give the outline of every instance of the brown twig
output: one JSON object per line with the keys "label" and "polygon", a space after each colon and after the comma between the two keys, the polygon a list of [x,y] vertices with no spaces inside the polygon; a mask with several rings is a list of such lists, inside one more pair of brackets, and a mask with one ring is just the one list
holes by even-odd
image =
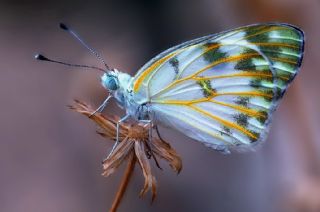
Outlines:
{"label": "brown twig", "polygon": [[136,158],[134,154],[131,154],[131,155],[128,160],[127,168],[126,169],[120,185],[114,200],[111,207],[110,212],[116,212],[119,205],[124,195],[131,178],[133,173],[136,161]]}

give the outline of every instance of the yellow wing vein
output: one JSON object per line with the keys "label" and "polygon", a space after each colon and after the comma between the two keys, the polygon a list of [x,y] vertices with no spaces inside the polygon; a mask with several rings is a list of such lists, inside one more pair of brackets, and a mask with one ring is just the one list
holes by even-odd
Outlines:
{"label": "yellow wing vein", "polygon": [[256,140],[257,138],[257,136],[252,133],[239,125],[229,121],[223,119],[208,112],[197,107],[192,105],[189,105],[187,106],[202,114],[214,120],[215,120],[223,125],[237,130],[250,137],[251,138]]}
{"label": "yellow wing vein", "polygon": [[199,77],[194,77],[191,79],[198,80],[207,80],[218,79],[225,78],[242,77],[257,77],[261,78],[272,79],[272,73],[261,73],[261,71],[249,70],[244,71],[246,72],[233,74],[228,74],[217,76]]}
{"label": "yellow wing vein", "polygon": [[[206,130],[202,127],[193,123],[190,123],[190,121],[188,121],[182,117],[180,116],[175,116],[175,118],[180,120],[181,121],[186,123],[186,124],[190,125],[195,128],[210,135],[211,136],[220,140],[225,144],[229,144],[228,142],[223,139],[220,135],[216,134],[214,134],[210,131]],[[218,131],[220,130],[216,129],[214,129]]]}
{"label": "yellow wing vein", "polygon": [[244,106],[234,105],[230,104],[221,102],[211,99],[209,101],[215,104],[221,105],[227,107],[237,110],[245,114],[249,115],[253,117],[257,117],[266,118],[266,115],[258,111],[251,109],[243,107]]}
{"label": "yellow wing vein", "polygon": [[272,42],[251,42],[253,43],[249,43],[257,46],[271,46],[271,47],[273,46],[284,47],[296,49],[298,49],[301,47],[293,45],[284,43]]}
{"label": "yellow wing vein", "polygon": [[262,113],[256,110],[243,107],[244,106],[235,105],[217,101],[209,98],[202,98],[200,99],[183,101],[185,100],[171,100],[159,101],[155,101],[156,103],[165,104],[184,105],[188,106],[189,105],[193,105],[197,103],[208,102],[209,102],[227,107],[234,109],[251,116],[254,117],[258,117],[265,118],[265,114]]}
{"label": "yellow wing vein", "polygon": [[257,96],[269,98],[273,98],[273,94],[264,93],[264,92],[249,91],[247,92],[226,92],[216,93],[213,95],[218,96],[229,95],[233,95],[238,96],[236,95],[243,96]]}

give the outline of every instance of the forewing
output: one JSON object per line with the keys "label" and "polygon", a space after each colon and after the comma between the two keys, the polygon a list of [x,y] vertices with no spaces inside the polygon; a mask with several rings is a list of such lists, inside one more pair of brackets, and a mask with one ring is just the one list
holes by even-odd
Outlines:
{"label": "forewing", "polygon": [[295,27],[284,24],[264,24],[244,27],[216,35],[203,37],[186,43],[161,54],[143,68],[134,79],[134,91],[137,96],[143,96],[152,103],[152,108],[158,120],[179,130],[191,137],[219,150],[228,151],[229,146],[240,146],[248,148],[265,139],[265,135],[272,113],[276,107],[279,99],[283,96],[288,85],[294,78],[301,64],[304,43],[303,32]]}

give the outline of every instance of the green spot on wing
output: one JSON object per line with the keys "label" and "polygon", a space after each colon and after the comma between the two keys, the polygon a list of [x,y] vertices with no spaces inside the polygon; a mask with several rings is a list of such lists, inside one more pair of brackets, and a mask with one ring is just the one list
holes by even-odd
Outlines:
{"label": "green spot on wing", "polygon": [[245,97],[239,96],[235,102],[237,104],[243,106],[247,108],[248,106],[249,100],[250,98],[249,97]]}
{"label": "green spot on wing", "polygon": [[223,126],[222,129],[222,131],[220,131],[221,135],[231,136],[232,134],[230,128],[229,128],[225,126]]}
{"label": "green spot on wing", "polygon": [[278,87],[276,87],[275,95],[275,99],[278,100],[282,98],[285,92],[285,89],[282,89]]}
{"label": "green spot on wing", "polygon": [[248,131],[256,137],[257,138],[249,137],[252,143],[257,141],[259,139],[260,135],[260,133],[250,130]]}
{"label": "green spot on wing", "polygon": [[272,101],[274,94],[273,89],[265,89],[267,90],[262,90],[262,92],[270,96],[264,96],[263,98],[267,101],[269,102]]}
{"label": "green spot on wing", "polygon": [[268,41],[269,37],[267,33],[259,33],[261,32],[267,28],[266,26],[263,26],[259,27],[249,27],[249,28],[245,30],[246,36],[247,37],[246,40],[250,42],[264,42]]}
{"label": "green spot on wing", "polygon": [[260,111],[260,113],[262,116],[257,117],[257,120],[263,125],[266,121],[268,118],[268,113],[265,111]]}
{"label": "green spot on wing", "polygon": [[250,26],[245,28],[244,30],[246,34],[246,36],[249,36],[254,35],[266,29],[268,26],[264,25],[259,25],[261,26]]}
{"label": "green spot on wing", "polygon": [[250,81],[250,86],[256,88],[258,88],[262,86],[261,79],[255,79]]}
{"label": "green spot on wing", "polygon": [[[227,53],[222,51],[221,50],[218,46],[217,48],[215,48],[206,52],[203,56],[205,60],[209,63],[212,63],[216,61],[227,57]],[[204,51],[206,51],[206,49],[211,47],[212,46],[218,45],[218,43],[212,43],[205,45],[205,47]]]}
{"label": "green spot on wing", "polygon": [[248,118],[250,118],[246,115],[242,113],[240,113],[233,116],[233,117],[237,123],[238,124],[241,126],[246,127],[247,127],[248,123]]}
{"label": "green spot on wing", "polygon": [[[257,68],[254,62],[252,57],[248,57],[250,58],[244,58],[238,61],[234,68],[237,70],[248,70],[248,69],[252,70],[256,70]],[[250,54],[256,54],[257,52],[256,50],[247,48],[243,51],[242,50],[241,55]],[[265,59],[261,56],[255,56],[254,59],[260,59],[264,60]]]}
{"label": "green spot on wing", "polygon": [[179,60],[175,57],[171,58],[169,61],[170,65],[174,68],[175,73],[178,74],[179,72]]}
{"label": "green spot on wing", "polygon": [[213,95],[213,93],[217,92],[214,90],[216,89],[213,89],[211,85],[211,81],[209,80],[205,80],[201,79],[196,82],[200,85],[201,89],[202,87],[203,94],[205,97],[209,97]]}
{"label": "green spot on wing", "polygon": [[254,63],[253,62],[251,58],[249,59],[243,59],[238,62],[235,66],[234,68],[237,70],[253,69],[255,69],[256,68]]}

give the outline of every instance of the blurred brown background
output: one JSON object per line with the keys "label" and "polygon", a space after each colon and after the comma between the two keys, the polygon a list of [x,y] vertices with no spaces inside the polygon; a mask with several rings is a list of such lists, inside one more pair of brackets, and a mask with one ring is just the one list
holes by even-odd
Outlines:
{"label": "blurred brown background", "polygon": [[[154,168],[158,182],[158,199],[150,206],[150,195],[140,200],[138,194],[143,184],[143,177],[138,166],[119,211],[320,211],[320,165],[319,112],[320,100],[319,96],[320,2],[316,0],[227,0],[167,1],[161,0],[61,1],[44,1],[0,0],[0,87],[1,103],[0,118],[0,211],[7,212],[28,211],[67,212],[108,211],[122,175],[123,168],[108,179],[101,177],[101,160],[109,152],[111,145],[95,133],[95,126],[89,120],[67,109],[66,105],[72,103],[72,99],[78,98],[98,107],[107,94],[99,83],[99,73],[35,61],[32,56],[39,51],[53,58],[77,63],[99,65],[99,61],[66,33],[58,28],[58,23],[63,21],[70,25],[94,48],[101,52],[111,66],[132,74],[154,55],[174,45],[190,39],[244,25],[262,22],[287,22],[301,27],[306,33],[306,53],[301,71],[287,93],[275,116],[268,140],[262,148],[253,153],[222,155],[176,132],[166,129],[161,129],[163,135],[182,156],[184,166],[181,174],[177,176],[163,162],[164,172]],[[113,103],[104,112],[123,114]]]}

